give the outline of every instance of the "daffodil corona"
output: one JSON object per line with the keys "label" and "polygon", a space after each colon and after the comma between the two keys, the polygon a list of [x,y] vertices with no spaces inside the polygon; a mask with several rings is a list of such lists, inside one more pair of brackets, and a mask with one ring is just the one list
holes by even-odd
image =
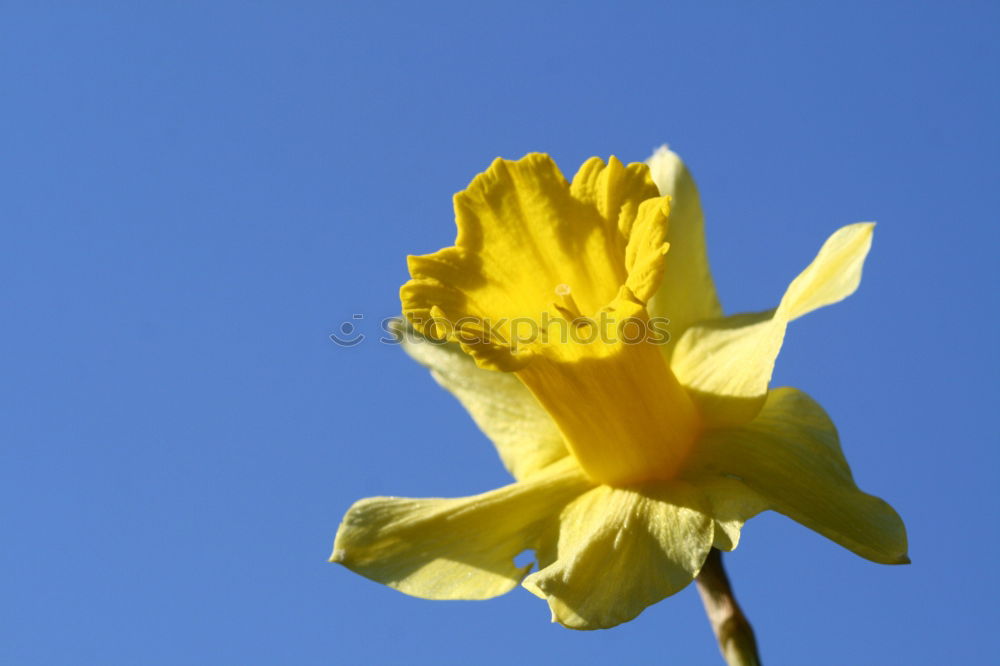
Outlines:
{"label": "daffodil corona", "polygon": [[[892,507],[855,486],[832,424],[820,406],[797,389],[768,387],[788,322],[817,308],[839,301],[857,289],[874,225],[852,224],[833,233],[812,263],[792,281],[775,310],[723,317],[705,256],[701,206],[691,177],[677,155],[662,147],[645,165],[590,158],[568,183],[550,157],[535,153],[517,161],[497,160],[454,199],[458,234],[454,247],[408,259],[412,279],[400,289],[404,315],[416,334],[405,336],[406,349],[460,400],[494,444],[516,483],[481,495],[456,499],[369,498],[352,506],[337,532],[332,560],[406,593],[431,599],[483,599],[505,593],[519,583],[549,603],[554,620],[574,629],[607,628],[633,618],[647,606],[685,587],[699,572],[711,547],[735,549],[743,522],[765,509],[778,510],[871,561],[907,563],[905,528]],[[532,550],[538,565],[516,566],[515,555]],[[649,334],[668,319],[670,338]]]}

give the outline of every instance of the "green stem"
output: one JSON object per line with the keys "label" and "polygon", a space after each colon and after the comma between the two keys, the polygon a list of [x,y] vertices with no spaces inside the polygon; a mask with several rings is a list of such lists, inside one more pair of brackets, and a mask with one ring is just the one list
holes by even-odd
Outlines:
{"label": "green stem", "polygon": [[721,653],[729,666],[760,666],[761,662],[752,629],[748,620],[737,603],[723,565],[721,552],[713,548],[710,552],[696,581],[708,618],[716,637]]}

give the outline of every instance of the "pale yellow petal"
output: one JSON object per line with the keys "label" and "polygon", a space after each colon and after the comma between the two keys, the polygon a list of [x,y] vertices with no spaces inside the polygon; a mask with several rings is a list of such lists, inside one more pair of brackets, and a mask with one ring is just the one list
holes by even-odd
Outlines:
{"label": "pale yellow petal", "polygon": [[670,249],[665,259],[664,277],[658,290],[649,303],[649,314],[654,317],[666,317],[670,319],[669,331],[674,339],[662,348],[669,354],[672,350],[676,341],[687,327],[697,321],[719,317],[722,313],[709,266],[704,235],[704,218],[696,185],[687,168],[677,154],[662,146],[646,161],[661,195],[671,196],[669,226],[667,237]]}
{"label": "pale yellow petal", "polygon": [[827,240],[812,263],[792,281],[777,308],[770,312],[739,315],[699,323],[687,329],[677,344],[671,362],[672,370],[699,405],[705,422],[712,426],[746,423],[754,417],[763,404],[788,322],[813,310],[838,301],[853,293],[860,281],[863,263],[871,244],[873,224],[861,223],[842,227]]}
{"label": "pale yellow petal", "polygon": [[403,343],[404,350],[418,362],[430,369],[433,378],[457,398],[480,428],[493,442],[506,468],[518,480],[525,479],[569,454],[558,428],[547,412],[541,407],[528,389],[512,374],[479,368],[470,356],[462,351],[457,344],[431,341],[405,325],[400,325],[396,330]]}
{"label": "pale yellow petal", "polygon": [[732,551],[737,547],[744,523],[754,516],[771,507],[764,498],[741,482],[715,473],[705,473],[693,476],[689,469],[683,478],[699,488],[710,507],[710,514],[714,521],[714,547],[726,551]]}
{"label": "pale yellow petal", "polygon": [[557,551],[554,562],[525,579],[524,586],[538,596],[547,599],[555,621],[574,629],[608,628],[632,619],[648,606],[684,588],[698,573],[713,542],[713,526],[703,497],[694,487],[682,482],[666,482],[631,488],[597,487],[568,505],[561,515]]}
{"label": "pale yellow petal", "polygon": [[822,408],[805,393],[791,388],[780,388],[770,391],[764,407],[751,423],[738,427],[715,430],[705,433],[690,464],[692,474],[721,477],[744,484],[766,502],[769,507],[788,516],[869,560],[889,564],[908,563],[906,530],[897,513],[885,502],[858,489],[841,450],[836,429]]}
{"label": "pale yellow petal", "polygon": [[420,499],[385,497],[368,498],[353,504],[338,529],[331,559],[368,578],[414,596],[432,599],[486,599],[505,593],[517,585],[532,566],[515,566],[514,558],[524,550],[535,548],[562,507],[590,487],[571,462],[566,460],[530,481],[516,483],[476,496],[453,499]]}

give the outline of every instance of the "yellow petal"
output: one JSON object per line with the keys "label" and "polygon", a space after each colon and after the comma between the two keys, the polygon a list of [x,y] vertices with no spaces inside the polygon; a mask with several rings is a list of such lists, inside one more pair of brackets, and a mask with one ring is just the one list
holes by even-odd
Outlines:
{"label": "yellow petal", "polygon": [[858,490],[841,450],[836,429],[822,408],[805,393],[791,388],[779,388],[770,392],[764,407],[751,423],[738,427],[710,431],[704,434],[689,465],[695,473],[720,476],[741,482],[768,503],[769,507],[786,515],[867,559],[886,564],[908,563],[906,530],[897,513],[885,501]]}
{"label": "yellow petal", "polygon": [[[630,344],[624,341],[606,343],[592,342],[563,343],[553,351],[561,355],[553,358],[546,354],[555,346],[545,348],[533,361],[517,372],[518,377],[557,423],[569,449],[589,477],[599,482],[619,485],[673,477],[681,467],[700,430],[695,405],[670,371],[664,358],[653,343]],[[622,320],[630,318],[643,322],[645,313],[641,305],[624,297],[615,301],[611,312]]]}
{"label": "yellow petal", "polygon": [[531,566],[517,567],[513,558],[523,551],[535,547],[562,507],[590,487],[569,460],[528,481],[515,483],[477,496],[453,499],[421,499],[378,497],[361,500],[351,507],[338,529],[331,559],[366,577],[411,595],[431,599],[486,599],[505,593],[520,582]]}
{"label": "yellow petal", "polygon": [[454,197],[458,234],[455,245],[430,255],[409,257],[411,279],[400,291],[404,314],[423,333],[461,343],[481,367],[506,371],[517,370],[531,359],[533,344],[543,336],[550,320],[559,316],[561,295],[571,296],[571,317],[593,317],[615,299],[624,284],[644,303],[661,280],[668,206],[664,198],[658,197],[645,165],[624,166],[613,157],[607,165],[595,158],[584,164],[571,186],[548,155],[533,154],[516,161],[497,159],[487,171],[477,176],[468,187]]}
{"label": "yellow petal", "polygon": [[644,201],[658,196],[657,188],[650,176],[650,170],[641,164],[635,163],[625,166],[613,155],[606,164],[599,157],[592,157],[583,164],[574,176],[571,187],[571,194],[580,201],[594,205],[600,214],[609,225],[617,225],[622,237],[628,238],[639,205]]}
{"label": "yellow petal", "polygon": [[611,300],[626,277],[622,257],[616,257],[621,241],[617,228],[604,219],[592,202],[584,202],[571,195],[570,186],[549,156],[533,153],[518,161],[496,159],[487,171],[477,176],[454,200],[458,236],[454,246],[428,256],[410,258],[410,272],[413,278],[401,291],[405,314],[418,324],[429,317],[431,306],[438,305],[449,315],[493,320],[527,317],[539,321],[553,299],[553,291],[559,284],[571,284],[575,300],[584,312],[595,312]]}
{"label": "yellow petal", "polygon": [[454,343],[443,343],[429,340],[402,324],[398,329],[405,351],[418,362],[429,368],[435,380],[454,395],[466,409],[479,427],[493,442],[505,466],[516,479],[523,480],[556,461],[569,455],[558,428],[550,416],[538,403],[527,388],[512,374],[482,369]]}
{"label": "yellow petal", "polygon": [[649,303],[649,314],[654,317],[666,317],[670,319],[670,330],[673,340],[661,348],[669,354],[685,329],[696,321],[720,317],[722,313],[709,267],[704,236],[704,220],[697,188],[689,172],[677,154],[662,146],[646,161],[661,195],[671,196],[671,208],[667,241],[671,248],[665,259],[664,277],[658,290]]}
{"label": "yellow petal", "polygon": [[710,507],[710,514],[714,521],[714,537],[713,546],[721,550],[733,551],[738,545],[742,528],[745,522],[754,516],[770,508],[769,504],[764,498],[741,482],[703,469],[691,469],[690,465],[682,477],[700,490]]}
{"label": "yellow petal", "polygon": [[679,482],[662,482],[629,489],[598,486],[566,507],[561,516],[556,560],[525,579],[524,586],[538,596],[547,599],[555,621],[574,629],[608,628],[632,619],[648,606],[684,588],[697,575],[712,544],[713,526],[701,494],[692,486]]}
{"label": "yellow petal", "polygon": [[749,422],[762,407],[788,322],[813,310],[841,300],[855,291],[860,281],[863,263],[871,244],[873,223],[860,223],[842,227],[828,239],[810,265],[791,282],[777,308],[769,312],[731,316],[697,324],[687,329],[678,342],[671,360],[671,367],[681,384],[688,389],[699,406],[705,422],[710,426],[731,425]]}

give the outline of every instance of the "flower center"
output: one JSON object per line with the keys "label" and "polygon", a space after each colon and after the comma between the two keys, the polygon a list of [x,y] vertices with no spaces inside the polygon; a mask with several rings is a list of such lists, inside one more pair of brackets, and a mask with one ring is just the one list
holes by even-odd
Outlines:
{"label": "flower center", "polygon": [[547,156],[532,155],[516,162],[498,160],[454,200],[459,233],[455,245],[430,255],[408,258],[412,279],[400,290],[404,312],[414,325],[431,335],[458,342],[480,367],[515,373],[557,423],[570,450],[588,476],[601,483],[618,484],[675,476],[701,429],[695,407],[672,373],[658,345],[645,306],[662,279],[669,199],[659,196],[645,165],[623,165],[612,157],[608,164],[594,157],[583,165],[570,185]]}
{"label": "flower center", "polygon": [[[605,484],[620,484],[674,477],[696,441],[700,426],[695,406],[669,369],[664,356],[651,339],[655,335],[643,305],[633,300],[626,292],[591,319],[585,319],[565,300],[554,305],[565,320],[552,322],[545,344],[539,348],[531,362],[515,372],[558,425],[572,454],[589,477]],[[571,294],[559,294],[568,300]]]}

